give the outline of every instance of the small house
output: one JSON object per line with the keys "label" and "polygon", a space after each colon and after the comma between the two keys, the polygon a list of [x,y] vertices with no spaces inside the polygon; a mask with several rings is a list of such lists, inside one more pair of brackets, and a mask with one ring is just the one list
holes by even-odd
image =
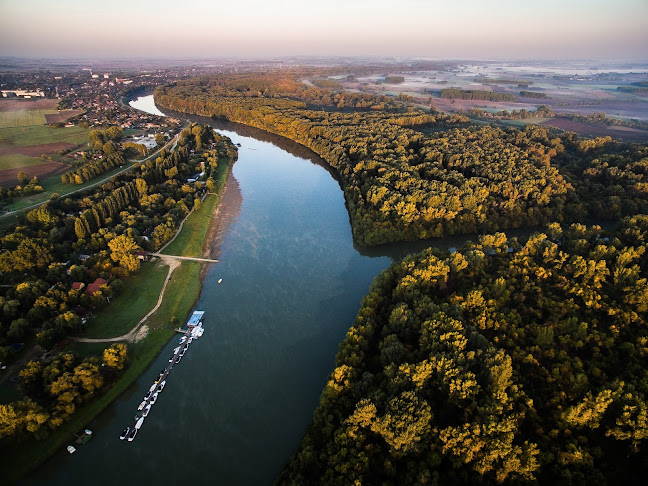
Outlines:
{"label": "small house", "polygon": [[108,283],[107,281],[101,278],[97,278],[93,283],[89,284],[85,292],[85,294],[91,296],[93,295],[100,290],[101,285],[104,285]]}

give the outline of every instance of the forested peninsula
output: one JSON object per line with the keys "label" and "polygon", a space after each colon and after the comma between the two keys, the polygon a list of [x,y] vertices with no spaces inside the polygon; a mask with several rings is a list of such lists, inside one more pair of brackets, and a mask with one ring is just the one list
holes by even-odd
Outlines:
{"label": "forested peninsula", "polygon": [[308,147],[326,160],[340,175],[355,238],[364,245],[542,225],[552,222],[577,222],[589,218],[613,219],[648,211],[648,150],[645,145],[622,143],[607,138],[581,139],[571,133],[558,134],[545,127],[531,126],[523,129],[471,125],[466,117],[419,110],[408,105],[406,97],[391,98],[360,93],[338,92],[301,83],[294,73],[271,73],[212,76],[191,79],[158,88],[155,93],[156,103],[165,108],[199,115],[219,117],[260,128],[289,138]]}
{"label": "forested peninsula", "polygon": [[645,277],[648,270],[648,216],[625,218],[617,231],[607,236],[599,227],[550,225],[547,232],[533,235],[523,245],[501,233],[484,237],[460,251],[450,253],[431,248],[395,264],[376,278],[342,344],[312,423],[299,448],[278,479],[277,485],[482,484],[634,484],[648,472],[648,372],[645,367],[648,357],[648,283]]}

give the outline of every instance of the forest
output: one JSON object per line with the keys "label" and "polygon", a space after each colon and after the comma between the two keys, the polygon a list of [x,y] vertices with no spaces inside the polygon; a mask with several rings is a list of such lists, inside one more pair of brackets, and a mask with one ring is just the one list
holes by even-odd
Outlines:
{"label": "forest", "polygon": [[483,236],[453,254],[432,248],[396,263],[376,278],[341,346],[312,422],[299,447],[276,481],[277,485],[402,484],[542,484],[575,485],[629,484],[648,473],[648,372],[645,365],[648,357],[648,252],[648,216],[626,217],[614,232],[606,233],[596,226],[550,224],[546,231],[519,242],[501,233]]}
{"label": "forest", "polygon": [[[543,225],[552,222],[574,222],[589,218],[611,219],[648,211],[647,149],[645,145],[623,143],[603,138],[593,140],[581,139],[570,133],[561,134],[548,127],[530,126],[524,129],[472,125],[462,115],[448,115],[412,108],[405,99],[377,97],[362,93],[333,92],[299,83],[288,73],[277,73],[194,78],[158,88],[155,94],[156,103],[168,109],[201,115],[219,117],[260,128],[289,138],[311,149],[327,161],[340,175],[355,238],[361,245],[375,245],[388,242]],[[354,102],[360,111],[346,111]]]}
{"label": "forest", "polygon": [[[135,164],[132,170],[121,173],[99,186],[65,197],[54,196],[45,204],[28,212],[18,224],[4,232],[0,240],[0,346],[0,361],[4,364],[11,363],[25,342],[33,342],[51,351],[65,336],[77,334],[84,328],[85,319],[91,311],[105,307],[122,289],[124,279],[141,268],[136,251],[155,251],[172,238],[184,218],[206,192],[214,190],[213,170],[238,158],[236,148],[228,138],[219,135],[206,125],[192,124],[179,133],[177,147],[173,152],[161,151],[159,157]],[[29,437],[41,438],[72,415],[76,406],[95,397],[111,383],[126,361],[126,348],[104,351],[103,360],[94,357],[84,361],[71,354],[60,355],[53,363],[31,362],[21,373],[20,386],[25,395],[24,399],[0,406],[0,445],[4,447]],[[186,181],[201,172],[205,173],[201,181]],[[90,282],[98,283],[98,289],[90,290]]]}

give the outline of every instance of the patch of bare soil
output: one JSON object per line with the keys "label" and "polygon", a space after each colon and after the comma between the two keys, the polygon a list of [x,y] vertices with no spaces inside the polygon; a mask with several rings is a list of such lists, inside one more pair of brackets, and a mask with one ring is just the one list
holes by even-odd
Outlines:
{"label": "patch of bare soil", "polygon": [[57,114],[45,114],[46,121],[48,124],[57,123],[64,123],[69,119],[78,115],[84,112],[84,110],[75,109],[73,110],[67,110],[61,111]]}
{"label": "patch of bare soil", "polygon": [[16,146],[0,149],[0,156],[6,155],[21,154],[34,157],[38,157],[44,154],[49,155],[53,154],[65,149],[77,147],[73,144],[62,142],[56,142],[52,143],[19,147]]}
{"label": "patch of bare soil", "polygon": [[575,132],[580,135],[590,137],[610,136],[616,138],[626,141],[643,141],[648,140],[648,132],[636,129],[603,125],[596,125],[579,122],[563,118],[554,118],[541,123],[544,125],[555,127],[563,130]]}
{"label": "patch of bare soil", "polygon": [[47,163],[41,164],[19,168],[9,169],[0,171],[0,186],[5,187],[15,187],[18,183],[17,175],[19,171],[24,171],[29,179],[36,177],[41,181],[60,174],[70,169],[70,166],[54,162],[49,162]]}
{"label": "patch of bare soil", "polygon": [[149,329],[148,325],[142,325],[135,336],[133,338],[133,342],[137,342],[142,340],[145,339],[148,334]]}
{"label": "patch of bare soil", "polygon": [[55,109],[58,101],[55,99],[40,98],[32,100],[18,99],[4,99],[0,100],[0,111],[13,111],[31,109]]}

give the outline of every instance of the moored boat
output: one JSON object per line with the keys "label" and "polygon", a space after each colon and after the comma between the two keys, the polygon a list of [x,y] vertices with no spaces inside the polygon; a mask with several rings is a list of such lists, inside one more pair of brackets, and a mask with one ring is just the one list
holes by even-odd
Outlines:
{"label": "moored boat", "polygon": [[128,435],[131,429],[129,428],[131,427],[126,427],[122,432],[119,438],[121,439],[119,440],[124,440]]}

